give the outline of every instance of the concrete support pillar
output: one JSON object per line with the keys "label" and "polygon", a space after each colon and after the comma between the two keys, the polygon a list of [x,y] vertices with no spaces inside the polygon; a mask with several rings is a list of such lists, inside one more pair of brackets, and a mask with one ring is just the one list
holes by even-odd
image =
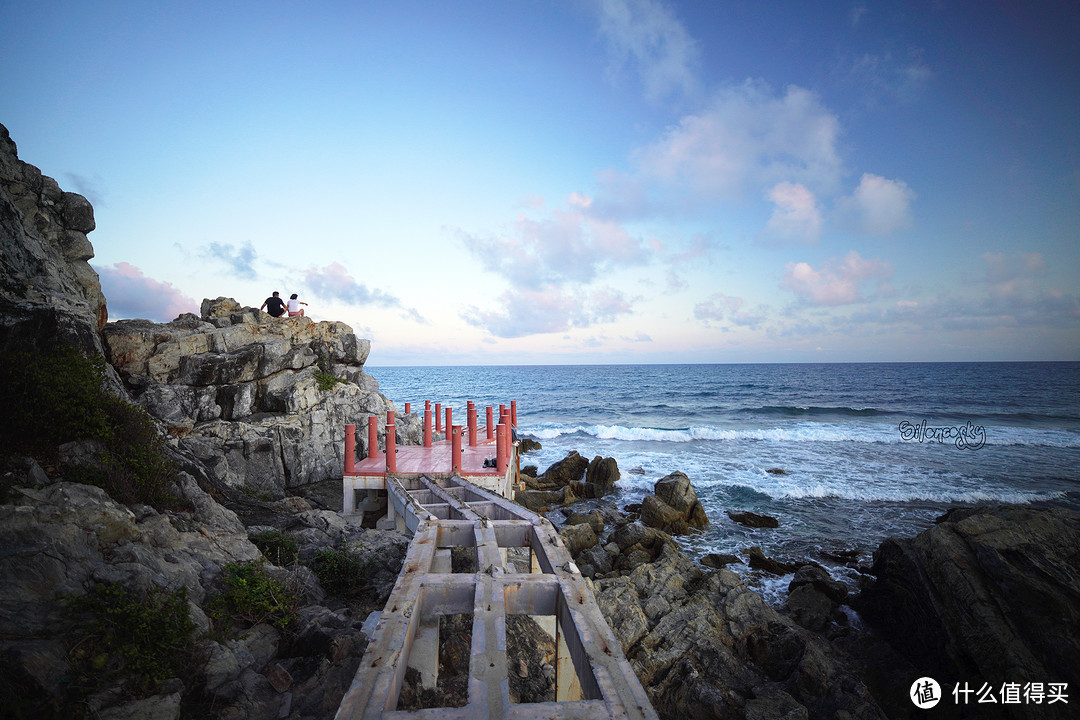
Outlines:
{"label": "concrete support pillar", "polygon": [[355,488],[352,479],[348,476],[343,477],[343,504],[342,515],[350,515],[356,513]]}
{"label": "concrete support pillar", "polygon": [[449,441],[451,438],[453,424],[452,417],[453,416],[452,407],[448,406],[445,409],[445,414],[444,427],[446,440]]}
{"label": "concrete support pillar", "polygon": [[378,418],[373,415],[368,417],[368,458],[376,458],[379,456],[378,445],[377,422]]}
{"label": "concrete support pillar", "polygon": [[435,432],[442,432],[441,417],[442,412],[442,408],[441,403],[436,403],[434,412],[435,416]]}
{"label": "concrete support pillar", "polygon": [[493,439],[494,435],[493,412],[493,406],[486,406],[486,436],[489,441]]}
{"label": "concrete support pillar", "polygon": [[411,414],[411,403],[407,401],[404,405],[404,413],[407,415]]}
{"label": "concrete support pillar", "polygon": [[518,424],[517,417],[517,405],[516,400],[511,401],[510,408],[510,421],[511,427],[516,428]]}
{"label": "concrete support pillar", "polygon": [[424,413],[424,425],[423,446],[429,449],[432,445],[432,415],[430,407],[426,407]]}
{"label": "concrete support pillar", "polygon": [[467,420],[468,424],[468,443],[470,447],[475,447],[477,444],[477,412],[475,407],[476,406],[470,403]]}
{"label": "concrete support pillar", "polygon": [[396,425],[394,421],[394,415],[393,411],[387,411],[387,417],[385,437],[386,472],[397,472],[396,461]]}
{"label": "concrete support pillar", "polygon": [[355,424],[346,424],[345,430],[344,473],[347,475],[355,472]]}

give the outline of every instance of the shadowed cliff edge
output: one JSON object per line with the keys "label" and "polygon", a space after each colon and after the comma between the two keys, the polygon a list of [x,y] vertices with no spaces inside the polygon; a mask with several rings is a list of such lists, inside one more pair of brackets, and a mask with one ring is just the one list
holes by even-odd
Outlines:
{"label": "shadowed cliff edge", "polygon": [[[400,569],[409,538],[399,533],[358,527],[339,515],[344,424],[395,409],[363,369],[370,345],[342,323],[274,319],[226,297],[203,301],[200,315],[186,314],[166,324],[130,319],[110,324],[87,236],[95,227],[91,204],[18,159],[15,144],[0,125],[0,352],[33,363],[69,346],[83,353],[97,385],[80,402],[116,411],[111,399],[145,411],[160,443],[151,445],[165,466],[154,480],[170,484],[171,500],[117,500],[115,462],[132,462],[121,475],[138,498],[141,464],[108,453],[119,425],[105,412],[94,436],[67,436],[47,447],[16,434],[22,417],[8,418],[0,446],[0,718],[332,718],[369,641],[364,619],[383,605]],[[734,573],[694,563],[668,533],[692,532],[707,520],[688,477],[673,471],[634,515],[619,511],[603,499],[619,476],[614,459],[572,459],[528,482],[521,501],[536,509],[560,506],[565,543],[589,578],[599,604],[661,718],[901,718],[922,716],[908,696],[914,679],[936,676],[946,696],[932,712],[939,718],[1069,717],[1070,704],[955,704],[949,691],[957,684],[1066,683],[1071,696],[1080,680],[1080,520],[1074,512],[1015,506],[959,509],[917,537],[883,542],[860,593],[851,595],[823,569],[806,562],[795,573],[786,609],[772,607]],[[421,422],[398,414],[398,442],[419,443]],[[535,648],[511,663],[530,672],[546,658]],[[17,389],[0,386],[4,410],[15,406]]]}

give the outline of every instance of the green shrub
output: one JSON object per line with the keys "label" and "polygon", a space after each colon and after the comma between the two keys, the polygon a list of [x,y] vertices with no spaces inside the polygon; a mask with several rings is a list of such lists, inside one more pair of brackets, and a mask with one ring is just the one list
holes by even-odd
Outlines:
{"label": "green shrub", "polygon": [[315,376],[319,390],[326,391],[333,389],[336,384],[346,382],[345,380],[333,375],[329,358],[323,356],[318,359],[317,364],[317,369],[315,372]]}
{"label": "green shrub", "polygon": [[357,598],[370,589],[367,581],[368,565],[359,555],[344,550],[321,549],[310,564],[324,590],[331,594],[344,598]]}
{"label": "green shrub", "polygon": [[65,598],[73,631],[72,665],[78,674],[75,689],[91,692],[101,689],[121,678],[130,679],[141,694],[150,694],[159,689],[165,680],[183,675],[193,661],[195,625],[190,618],[186,587],[173,592],[156,589],[146,593],[134,592],[117,583],[98,583],[82,596]]}
{"label": "green shrub", "polygon": [[100,356],[86,357],[69,346],[46,353],[15,351],[0,352],[0,429],[2,444],[10,450],[31,455],[47,463],[55,462],[57,445],[76,440],[97,440],[103,447],[97,467],[65,468],[66,479],[101,486],[115,499],[128,504],[143,503],[159,509],[185,507],[177,492],[178,473],[166,454],[164,442],[146,411],[111,395],[105,388],[105,362]]}
{"label": "green shrub", "polygon": [[267,530],[252,535],[250,539],[259,549],[268,560],[279,566],[288,566],[296,563],[299,551],[299,541],[291,534],[275,530]]}
{"label": "green shrub", "polygon": [[285,630],[295,619],[299,601],[295,593],[282,582],[267,571],[264,560],[228,564],[224,567],[222,577],[225,591],[211,599],[211,615],[219,631],[227,633],[234,623],[251,625],[266,623]]}

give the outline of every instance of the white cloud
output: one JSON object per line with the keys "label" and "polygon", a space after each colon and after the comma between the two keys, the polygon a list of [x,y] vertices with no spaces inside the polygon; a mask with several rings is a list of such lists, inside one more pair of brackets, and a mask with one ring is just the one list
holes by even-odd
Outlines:
{"label": "white cloud", "polygon": [[228,243],[220,243],[214,242],[202,249],[201,257],[221,261],[226,264],[231,275],[243,279],[255,279],[256,275],[254,268],[254,263],[257,258],[257,254],[250,240],[242,246],[238,247]]}
{"label": "white cloud", "polygon": [[764,309],[759,307],[757,311],[753,313],[743,309],[744,301],[741,297],[728,296],[720,292],[715,292],[704,301],[696,304],[694,308],[694,317],[708,325],[714,322],[718,323],[726,320],[732,324],[757,328],[765,319]]}
{"label": "white cloud", "polygon": [[793,85],[778,93],[762,81],[749,81],[720,89],[706,108],[696,114],[686,115],[658,141],[633,153],[636,170],[629,174],[608,171],[600,175],[601,189],[593,204],[600,212],[619,217],[632,217],[663,212],[680,212],[714,206],[717,201],[735,201],[749,192],[756,194],[783,182],[801,185],[817,193],[833,193],[839,188],[842,166],[839,149],[840,124],[813,92]]}
{"label": "white cloud", "polygon": [[806,187],[798,183],[780,182],[769,191],[768,198],[775,206],[764,232],[766,238],[780,242],[817,243],[824,223],[816,196]]}
{"label": "white cloud", "polygon": [[199,313],[199,304],[170,283],[158,281],[145,276],[140,268],[125,262],[119,262],[114,265],[96,268],[111,316],[117,319],[126,318],[141,318],[159,322],[167,322],[186,312]]}
{"label": "white cloud", "polygon": [[357,282],[340,263],[334,262],[322,268],[310,267],[304,274],[304,280],[307,287],[312,294],[324,300],[335,300],[352,305],[370,305],[401,310],[403,315],[421,323],[426,322],[415,309],[404,307],[400,299],[379,289],[372,290],[362,283]]}
{"label": "white cloud", "polygon": [[838,211],[843,221],[861,232],[873,235],[885,235],[912,225],[912,219],[910,207],[917,195],[903,181],[887,179],[881,176],[869,173],[863,173],[858,186],[851,196],[841,199],[838,203]]}
{"label": "white cloud", "polygon": [[[891,265],[885,261],[873,259],[864,259],[855,251],[851,251],[841,260],[829,259],[819,271],[805,262],[791,263],[786,264],[782,287],[791,290],[806,304],[832,306],[863,302],[884,289],[884,283],[892,275]],[[872,282],[876,282],[875,292],[868,294],[865,287]]]}
{"label": "white cloud", "polygon": [[484,329],[496,337],[514,338],[537,334],[556,333],[614,320],[619,316],[631,312],[631,305],[619,291],[605,287],[590,291],[569,291],[553,284],[546,284],[539,287],[515,287],[499,296],[498,310],[490,311],[472,307],[462,314],[463,319],[470,324]]}
{"label": "white cloud", "polygon": [[538,219],[520,215],[508,231],[500,236],[481,237],[458,231],[461,241],[486,267],[518,283],[546,283],[558,285],[570,282],[588,283],[604,270],[643,263],[649,259],[646,245],[641,239],[631,236],[621,224],[612,220],[596,217],[580,195],[575,194],[569,198],[570,208],[555,210]]}
{"label": "white cloud", "polygon": [[671,9],[656,0],[596,0],[593,5],[599,17],[599,31],[607,46],[610,56],[609,74],[618,75],[627,66],[631,66],[641,78],[646,96],[650,101],[658,101],[673,94],[692,96],[697,90],[696,74],[700,56],[697,44]]}

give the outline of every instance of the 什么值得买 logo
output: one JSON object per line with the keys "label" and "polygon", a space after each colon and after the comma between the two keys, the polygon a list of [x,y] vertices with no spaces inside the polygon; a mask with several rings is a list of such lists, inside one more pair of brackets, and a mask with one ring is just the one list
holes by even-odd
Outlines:
{"label": "\u4ec0\u4e48\u503c\u5f97\u4e70 logo", "polygon": [[953,440],[956,447],[960,449],[977,450],[984,446],[986,439],[985,429],[982,425],[977,426],[970,422],[963,426],[929,426],[925,419],[916,425],[906,420],[900,422],[899,429],[901,439],[905,441],[915,440],[921,443],[925,441],[943,444],[947,441]]}

